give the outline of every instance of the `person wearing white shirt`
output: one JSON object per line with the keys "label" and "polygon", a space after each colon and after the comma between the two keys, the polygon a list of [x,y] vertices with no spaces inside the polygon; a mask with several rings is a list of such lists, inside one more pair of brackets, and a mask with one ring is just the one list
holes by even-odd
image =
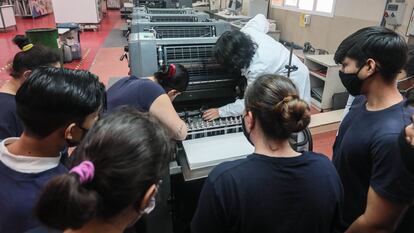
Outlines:
{"label": "person wearing white shirt", "polygon": [[[251,19],[240,31],[230,31],[225,33],[218,39],[215,49],[215,55],[219,63],[228,69],[240,71],[242,75],[246,77],[247,81],[247,85],[249,85],[260,76],[266,74],[274,74],[287,76],[288,72],[286,65],[289,65],[290,51],[280,43],[268,35],[269,24],[264,15],[260,14]],[[309,69],[293,54],[291,65],[295,66],[299,69],[290,73],[290,78],[293,82],[298,90],[300,97],[308,103],[310,103],[310,90]],[[243,114],[244,108],[244,99],[238,99],[234,102],[219,108],[213,108],[204,112],[203,117],[204,120],[210,121],[220,117],[238,116]]]}

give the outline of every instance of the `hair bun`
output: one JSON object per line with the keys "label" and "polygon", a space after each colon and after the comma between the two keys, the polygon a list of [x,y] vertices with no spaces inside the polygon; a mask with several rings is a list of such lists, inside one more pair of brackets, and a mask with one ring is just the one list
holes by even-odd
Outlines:
{"label": "hair bun", "polygon": [[286,97],[276,105],[275,110],[278,114],[283,122],[282,124],[287,131],[292,132],[298,132],[303,130],[309,125],[310,121],[310,109],[307,103],[302,100],[296,95],[291,95]]}
{"label": "hair bun", "polygon": [[28,38],[26,36],[22,35],[17,35],[13,38],[13,42],[21,49],[23,49],[23,47],[29,44],[30,44],[30,42]]}

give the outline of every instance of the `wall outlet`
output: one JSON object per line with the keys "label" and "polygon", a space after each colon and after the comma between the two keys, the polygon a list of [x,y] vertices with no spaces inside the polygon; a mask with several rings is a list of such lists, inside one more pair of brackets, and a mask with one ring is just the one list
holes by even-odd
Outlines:
{"label": "wall outlet", "polygon": [[306,25],[310,25],[311,21],[311,15],[307,15],[309,14],[305,15],[304,16],[304,24]]}

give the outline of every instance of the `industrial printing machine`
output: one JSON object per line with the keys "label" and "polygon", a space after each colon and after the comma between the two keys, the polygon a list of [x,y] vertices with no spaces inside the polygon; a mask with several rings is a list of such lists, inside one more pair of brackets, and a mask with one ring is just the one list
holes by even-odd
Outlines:
{"label": "industrial printing machine", "polygon": [[173,8],[188,7],[192,7],[192,0],[134,0],[133,2],[135,7],[146,6],[146,7],[163,8]]}
{"label": "industrial printing machine", "polygon": [[131,33],[150,32],[154,33],[157,39],[174,38],[185,38],[208,37],[218,37],[225,32],[231,30],[231,26],[228,22],[215,20],[210,20],[203,22],[151,22],[145,19],[132,20]]}
{"label": "industrial printing machine", "polygon": [[197,11],[190,8],[175,8],[171,9],[167,8],[164,9],[140,7],[135,7],[131,15],[131,20],[145,18],[152,22],[200,22],[208,20],[211,17],[206,13]]}
{"label": "industrial printing machine", "polygon": [[[215,22],[209,26],[216,26],[216,30],[199,30],[199,34],[179,29],[180,23],[165,24],[164,30],[170,30],[175,33],[162,32],[161,28],[142,29],[137,33],[131,33],[129,39],[129,50],[131,74],[140,77],[148,77],[158,70],[161,65],[175,63],[181,64],[189,70],[190,80],[187,90],[177,97],[173,104],[182,119],[186,122],[188,129],[188,135],[186,139],[178,144],[176,153],[171,161],[169,170],[163,180],[156,210],[147,219],[147,232],[151,233],[156,232],[164,233],[171,232],[180,233],[189,231],[190,222],[196,208],[199,194],[205,179],[213,168],[221,162],[242,158],[246,155],[252,153],[254,149],[244,137],[241,126],[242,120],[241,116],[220,118],[210,122],[204,121],[201,116],[204,110],[214,107],[219,107],[233,102],[238,98],[242,98],[247,80],[238,74],[227,73],[215,60],[213,51],[216,41],[223,31],[231,29],[229,25],[225,26],[221,33],[217,33],[217,25],[227,25],[220,22]],[[291,141],[292,147],[298,150],[312,150],[310,131],[306,130],[298,135],[294,135]],[[195,26],[206,25],[202,23],[187,23],[180,25]],[[145,21],[143,25],[155,26]],[[298,138],[304,139],[298,142]]]}

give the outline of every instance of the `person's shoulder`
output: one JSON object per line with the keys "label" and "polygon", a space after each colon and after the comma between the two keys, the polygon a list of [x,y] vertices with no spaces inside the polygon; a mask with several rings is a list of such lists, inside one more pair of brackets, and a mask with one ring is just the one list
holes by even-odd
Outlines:
{"label": "person's shoulder", "polygon": [[333,166],[331,161],[328,157],[327,155],[310,151],[306,151],[308,152],[303,152],[303,157],[304,155],[306,159],[307,157],[307,161],[311,162],[315,162],[322,165],[329,166],[329,167]]}
{"label": "person's shoulder", "polygon": [[303,154],[309,163],[312,163],[318,167],[322,169],[319,171],[331,173],[332,171],[336,172],[336,171],[332,162],[327,155],[319,153],[308,151],[309,152],[304,152]]}
{"label": "person's shoulder", "polygon": [[232,161],[224,162],[216,166],[210,173],[208,177],[210,181],[214,183],[215,182],[219,180],[227,178],[232,176],[236,169],[246,165],[250,162],[247,158],[243,158],[245,159],[240,159]]}
{"label": "person's shoulder", "polygon": [[305,151],[304,153],[303,151],[303,156],[308,156],[308,157],[318,161],[330,161],[328,157],[324,154],[311,151]]}
{"label": "person's shoulder", "polygon": [[127,86],[134,85],[134,83],[137,83],[140,79],[134,76],[126,76],[121,78],[112,84],[108,89],[108,91],[110,91]]}
{"label": "person's shoulder", "polygon": [[16,105],[15,96],[10,94],[4,93],[0,93],[0,104],[2,107],[2,111],[0,111],[0,112],[4,112],[6,110],[11,109],[15,109],[16,107]]}
{"label": "person's shoulder", "polygon": [[139,85],[141,90],[145,90],[145,93],[152,92],[150,93],[154,93],[158,95],[161,94],[165,94],[165,91],[161,85],[156,82],[146,78],[147,79],[140,79],[140,83]]}

